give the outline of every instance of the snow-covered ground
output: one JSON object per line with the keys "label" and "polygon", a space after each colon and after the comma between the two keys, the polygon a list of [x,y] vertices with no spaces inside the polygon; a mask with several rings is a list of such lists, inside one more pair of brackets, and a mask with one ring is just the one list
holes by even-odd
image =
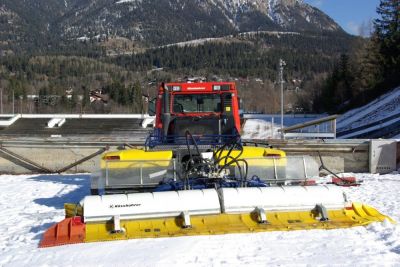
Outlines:
{"label": "snow-covered ground", "polygon": [[[260,233],[254,234],[235,234],[216,236],[208,236],[150,239],[81,244],[42,249],[37,248],[41,235],[49,226],[63,218],[63,202],[77,202],[88,193],[89,175],[50,175],[18,176],[2,175],[0,179],[0,218],[1,222],[0,233],[0,266],[172,266],[288,266],[312,266],[316,265],[331,266],[400,266],[400,226],[387,223],[376,223],[367,227],[358,227],[350,229]],[[350,198],[370,204],[400,222],[400,174],[384,175],[356,174],[365,181],[362,186],[344,189]]]}
{"label": "snow-covered ground", "polygon": [[245,123],[243,127],[242,139],[275,139],[280,138],[280,134],[278,130],[280,129],[280,125],[274,124],[272,122],[259,119],[248,119]]}

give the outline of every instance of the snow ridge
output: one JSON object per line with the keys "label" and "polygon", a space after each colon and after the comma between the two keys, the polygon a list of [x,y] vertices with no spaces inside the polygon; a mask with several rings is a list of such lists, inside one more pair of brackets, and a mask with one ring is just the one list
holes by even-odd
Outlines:
{"label": "snow ridge", "polygon": [[360,126],[369,124],[389,117],[400,113],[400,87],[399,87],[386,94],[381,96],[368,104],[362,107],[351,110],[341,116],[338,120],[337,128],[339,132],[348,130],[356,128]]}
{"label": "snow ridge", "polygon": [[138,4],[136,3],[140,3],[143,1],[141,0],[120,0],[116,2],[116,4],[131,3]]}
{"label": "snow ridge", "polygon": [[[155,47],[152,48],[156,49],[166,47],[179,46],[177,47],[194,46],[202,45],[206,43],[229,41],[230,40],[234,40],[235,37],[232,35],[227,35],[229,36],[218,37],[214,37],[195,39],[193,40],[169,44]],[[260,33],[272,36],[289,35],[300,35],[300,33],[298,32],[294,32],[286,31],[288,32],[276,31],[252,31],[250,32],[243,32],[238,34],[238,36],[250,37]],[[87,37],[80,37],[79,40],[88,40]]]}

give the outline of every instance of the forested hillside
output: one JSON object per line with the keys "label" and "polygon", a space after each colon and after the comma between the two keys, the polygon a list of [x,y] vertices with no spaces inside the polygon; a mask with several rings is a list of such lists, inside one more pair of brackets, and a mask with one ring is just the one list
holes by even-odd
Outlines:
{"label": "forested hillside", "polygon": [[[201,5],[193,5],[186,1],[169,0],[162,4],[152,0],[134,1],[74,1],[17,1],[5,0],[0,6],[0,88],[3,99],[3,112],[11,112],[13,103],[15,110],[25,112],[132,112],[141,108],[135,106],[139,99],[135,99],[134,92],[140,91],[144,94],[154,95],[157,82],[179,80],[189,76],[201,76],[211,80],[229,80],[237,82],[247,110],[261,112],[277,112],[279,108],[277,65],[281,58],[287,63],[284,72],[285,86],[286,112],[337,112],[362,103],[395,85],[398,81],[398,26],[389,23],[386,13],[392,10],[392,21],[398,14],[397,0],[383,0],[380,9],[382,20],[376,22],[374,35],[368,39],[352,36],[344,32],[334,21],[317,9],[297,0],[252,1],[244,0],[237,2],[230,0],[206,1]],[[106,94],[95,99],[101,99],[100,107],[89,105],[89,94]],[[49,105],[49,101],[37,101],[47,95],[54,98],[56,105]]]}
{"label": "forested hillside", "polygon": [[[27,95],[37,95],[44,92],[54,95],[64,95],[66,90],[73,89],[77,95],[85,94],[91,90],[107,88],[107,91],[113,91],[113,85],[120,84],[129,89],[135,82],[139,82],[144,93],[154,94],[158,82],[181,78],[188,76],[203,76],[209,79],[235,80],[248,90],[262,89],[273,94],[275,89],[274,83],[277,79],[277,64],[282,57],[287,63],[287,70],[285,74],[288,90],[298,87],[303,90],[299,96],[304,94],[307,86],[317,78],[333,69],[335,60],[343,53],[351,53],[352,47],[363,40],[345,35],[305,33],[277,33],[259,32],[236,35],[196,44],[163,46],[158,48],[145,49],[141,52],[137,52],[131,55],[107,56],[105,49],[101,44],[81,43],[76,45],[75,55],[72,49],[59,54],[50,52],[44,55],[3,56],[0,60],[2,68],[0,79],[5,94],[9,100],[13,91],[15,98],[27,100]],[[270,103],[270,107],[265,107],[265,99],[252,100],[244,97],[244,101],[247,108],[256,111],[276,112],[276,103]],[[309,103],[299,104],[295,101],[292,105],[299,105],[309,111]],[[116,97],[115,102],[127,106],[130,102],[120,101]],[[60,104],[56,106],[61,110],[70,111],[70,106],[62,109]],[[114,108],[110,111],[120,111],[125,109],[115,107],[114,102]],[[52,111],[44,108],[35,110]],[[125,108],[127,113],[133,109]],[[255,79],[260,82],[254,84]]]}
{"label": "forested hillside", "polygon": [[334,62],[342,53],[351,53],[352,47],[363,40],[346,35],[305,33],[280,33],[273,34],[265,32],[254,32],[208,42],[183,46],[176,45],[147,50],[143,53],[138,53],[131,56],[120,56],[113,60],[118,64],[138,71],[148,70],[154,67],[177,71],[183,73],[187,71],[230,75],[236,77],[245,77],[249,76],[266,78],[273,81],[276,76],[276,66],[280,58],[284,58],[288,64],[287,71],[287,77],[299,77],[310,80],[316,74],[329,71],[333,68]]}

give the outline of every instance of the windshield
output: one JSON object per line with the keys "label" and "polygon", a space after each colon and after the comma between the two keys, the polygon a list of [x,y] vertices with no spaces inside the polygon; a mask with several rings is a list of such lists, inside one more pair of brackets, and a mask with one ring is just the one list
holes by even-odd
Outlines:
{"label": "windshield", "polygon": [[221,112],[221,96],[218,94],[195,94],[193,95],[174,95],[173,106],[173,113],[194,112]]}

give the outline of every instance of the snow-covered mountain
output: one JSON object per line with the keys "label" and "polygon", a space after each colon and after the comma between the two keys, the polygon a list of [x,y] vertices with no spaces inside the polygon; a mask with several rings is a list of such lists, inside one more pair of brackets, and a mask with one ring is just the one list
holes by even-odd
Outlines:
{"label": "snow-covered mountain", "polygon": [[0,6],[0,41],[6,42],[16,40],[36,40],[45,36],[49,39],[76,39],[81,37],[108,36],[118,36],[141,42],[147,45],[161,45],[201,38],[222,36],[240,32],[255,31],[297,31],[320,32],[324,31],[344,33],[340,26],[324,13],[300,0],[134,0],[44,0],[40,1],[28,0],[23,1],[3,0]]}
{"label": "snow-covered mountain", "polygon": [[277,25],[281,26],[282,28],[299,27],[302,22],[306,21],[309,27],[315,27],[324,30],[335,31],[341,28],[332,20],[325,16],[318,10],[303,2],[303,0],[215,0],[211,0],[212,3],[223,6],[228,12],[232,18],[232,21],[236,23],[236,26],[240,25],[241,15],[254,12],[258,12],[264,15]]}

